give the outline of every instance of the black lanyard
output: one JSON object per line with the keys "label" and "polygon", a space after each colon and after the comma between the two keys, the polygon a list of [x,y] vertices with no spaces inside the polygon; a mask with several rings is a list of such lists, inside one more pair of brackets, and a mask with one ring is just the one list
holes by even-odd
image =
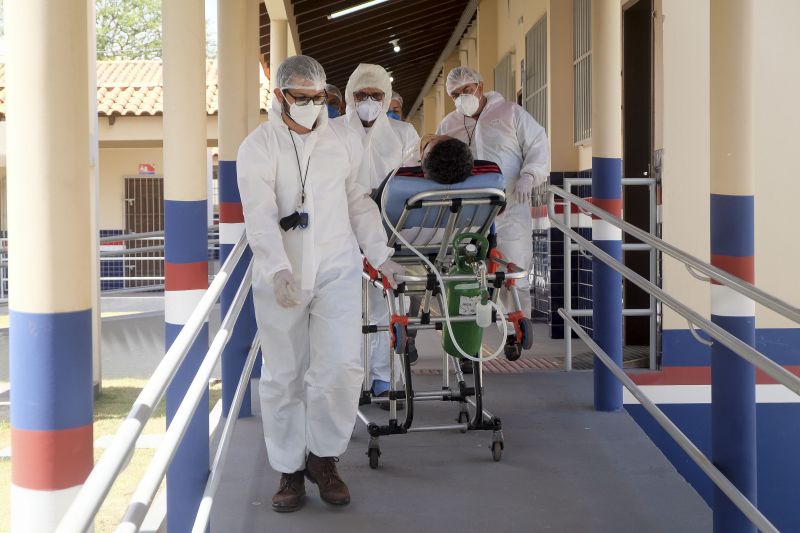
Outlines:
{"label": "black lanyard", "polygon": [[473,126],[472,134],[470,134],[466,121],[466,116],[463,117],[465,130],[468,140],[468,146],[470,146],[471,147],[473,139],[474,138],[477,127],[477,120],[476,118],[476,123],[474,127]]}
{"label": "black lanyard", "polygon": [[311,156],[310,155],[305,170],[305,174],[303,174],[299,158],[299,154],[293,136],[291,129],[290,132],[290,137],[292,141],[296,157],[300,182],[301,186],[301,200],[300,207],[303,207],[305,202],[305,187],[307,179]]}

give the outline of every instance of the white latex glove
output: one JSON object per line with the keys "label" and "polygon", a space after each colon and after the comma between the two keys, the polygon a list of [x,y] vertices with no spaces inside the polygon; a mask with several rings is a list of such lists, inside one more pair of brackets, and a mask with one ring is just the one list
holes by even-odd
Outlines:
{"label": "white latex glove", "polygon": [[299,291],[292,273],[289,270],[285,269],[275,273],[273,280],[273,287],[277,302],[282,307],[287,308],[296,306],[300,304],[299,297]]}
{"label": "white latex glove", "polygon": [[378,269],[384,278],[388,280],[390,284],[393,289],[397,287],[397,282],[394,277],[396,275],[401,275],[405,273],[406,269],[402,266],[395,262],[391,260],[386,260]]}
{"label": "white latex glove", "polygon": [[524,174],[518,179],[513,197],[516,203],[525,203],[529,204],[531,199],[531,195],[534,183],[534,176],[530,174]]}

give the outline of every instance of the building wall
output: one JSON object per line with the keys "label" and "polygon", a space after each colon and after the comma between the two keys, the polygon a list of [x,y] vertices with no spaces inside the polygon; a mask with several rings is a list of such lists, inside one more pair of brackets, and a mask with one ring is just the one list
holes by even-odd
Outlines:
{"label": "building wall", "polygon": [[137,176],[140,163],[154,164],[157,175],[163,172],[163,157],[162,148],[100,148],[100,203],[99,224],[100,230],[125,230],[124,183],[124,176]]}

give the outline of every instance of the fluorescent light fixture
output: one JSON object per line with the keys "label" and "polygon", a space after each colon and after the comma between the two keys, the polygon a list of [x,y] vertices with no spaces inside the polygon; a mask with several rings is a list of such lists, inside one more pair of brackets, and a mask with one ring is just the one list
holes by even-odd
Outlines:
{"label": "fluorescent light fixture", "polygon": [[393,47],[394,52],[399,52],[401,48],[400,49],[399,43],[399,39],[392,39],[394,40],[390,40],[389,42]]}
{"label": "fluorescent light fixture", "polygon": [[390,82],[394,82],[394,79],[391,75],[390,78]]}
{"label": "fluorescent light fixture", "polygon": [[369,8],[379,4],[384,3],[389,0],[370,0],[370,1],[342,10],[333,13],[327,16],[328,19],[333,19]]}

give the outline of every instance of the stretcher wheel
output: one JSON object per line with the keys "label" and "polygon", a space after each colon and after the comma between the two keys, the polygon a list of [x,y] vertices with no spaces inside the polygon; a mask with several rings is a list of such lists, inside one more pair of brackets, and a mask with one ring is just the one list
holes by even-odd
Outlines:
{"label": "stretcher wheel", "polygon": [[379,460],[381,453],[379,448],[373,448],[369,448],[367,453],[369,460],[369,465],[371,469],[377,469],[379,465]]}
{"label": "stretcher wheel", "polygon": [[502,442],[494,441],[491,446],[492,457],[495,462],[499,462],[502,456],[503,446]]}
{"label": "stretcher wheel", "polygon": [[521,330],[522,335],[521,344],[523,349],[528,350],[532,347],[533,339],[533,326],[531,320],[527,318],[522,318],[519,323]]}
{"label": "stretcher wheel", "polygon": [[394,324],[393,329],[395,353],[405,354],[406,350],[407,342],[407,333],[405,327],[399,324]]}

